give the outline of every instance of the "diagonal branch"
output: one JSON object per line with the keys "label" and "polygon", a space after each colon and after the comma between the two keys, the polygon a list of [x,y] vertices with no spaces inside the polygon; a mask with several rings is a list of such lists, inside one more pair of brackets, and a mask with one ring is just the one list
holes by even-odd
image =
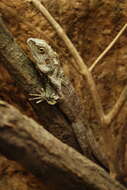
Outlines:
{"label": "diagonal branch", "polygon": [[64,190],[64,189],[69,190],[79,189],[82,190],[86,189],[101,190],[110,190],[108,189],[117,190],[127,190],[125,188],[113,179],[100,167],[95,164],[67,145],[63,143],[47,131],[40,125],[33,120],[24,115],[12,106],[3,101],[0,101],[0,152],[9,158],[18,162],[30,171],[39,178],[52,185],[55,184],[59,189]]}
{"label": "diagonal branch", "polygon": [[[73,57],[77,64],[78,68],[78,72],[86,79],[92,96],[99,121],[100,121],[101,125],[103,125],[104,115],[104,114],[100,98],[96,88],[96,86],[91,73],[89,71],[86,65],[76,49],[61,27],[50,14],[46,8],[41,4],[39,0],[30,0],[34,5],[44,16],[50,23],[60,37],[65,43]],[[72,63],[73,65],[73,62]]]}
{"label": "diagonal branch", "polygon": [[121,93],[119,98],[118,99],[116,103],[110,112],[106,115],[105,116],[105,122],[107,126],[109,125],[119,112],[120,110],[120,109],[125,102],[127,98],[127,87],[126,85]]}
{"label": "diagonal branch", "polygon": [[97,64],[107,53],[113,46],[119,38],[123,33],[127,27],[127,22],[122,28],[117,35],[113,40],[107,47],[99,56],[90,67],[89,70],[90,72],[93,71],[93,70]]}
{"label": "diagonal branch", "polygon": [[[127,97],[127,88],[126,85],[120,95],[120,96],[115,105],[112,109],[108,114],[104,116],[105,125],[108,126],[119,112],[120,110],[120,109],[125,102]],[[127,22],[122,28],[117,35],[113,40],[108,46],[99,56],[94,62],[90,68],[89,69],[90,72],[94,69],[97,64],[106,54],[112,47],[123,33],[126,30],[127,26]]]}

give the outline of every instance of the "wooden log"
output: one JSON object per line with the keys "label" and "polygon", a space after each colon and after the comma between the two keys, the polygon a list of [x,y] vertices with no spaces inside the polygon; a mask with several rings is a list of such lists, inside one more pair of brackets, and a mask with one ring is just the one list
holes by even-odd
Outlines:
{"label": "wooden log", "polygon": [[33,120],[22,114],[18,110],[12,106],[0,100],[0,152],[5,155],[10,159],[12,159],[20,163],[34,174],[44,181],[50,183],[54,183],[62,190],[76,190],[78,189],[83,190],[87,189],[98,190],[125,190],[125,188],[117,182],[115,180],[111,179],[109,175],[101,168],[73,149],[56,138]]}

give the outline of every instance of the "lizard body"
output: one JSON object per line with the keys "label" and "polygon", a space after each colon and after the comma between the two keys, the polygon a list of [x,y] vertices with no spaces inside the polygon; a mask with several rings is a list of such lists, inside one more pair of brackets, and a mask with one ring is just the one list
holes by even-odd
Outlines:
{"label": "lizard body", "polygon": [[62,85],[67,85],[67,81],[65,78],[63,70],[62,70],[58,56],[58,54],[54,51],[53,50],[50,45],[48,45],[46,41],[40,39],[34,38],[28,38],[27,43],[34,59],[36,64],[36,67],[39,71],[40,75],[43,75],[45,78],[45,87],[41,89],[40,88],[39,94],[30,94],[35,97],[30,99],[33,100],[37,100],[36,103],[39,103],[43,101],[47,101],[48,103],[53,105],[57,103],[60,98],[61,100],[63,96],[62,91],[61,89]]}
{"label": "lizard body", "polygon": [[[44,79],[45,77],[44,84],[44,88],[40,89],[40,93],[38,94],[30,94],[35,97],[31,98],[31,100],[36,100],[36,103],[41,103],[39,102],[45,101],[49,104],[53,105],[63,98],[64,104],[60,104],[60,108],[64,114],[72,124],[73,131],[74,131],[77,137],[79,143],[84,153],[89,155],[88,144],[88,140],[86,134],[86,129],[84,126],[84,121],[82,121],[84,117],[85,116],[81,117],[82,111],[83,113],[79,98],[76,94],[74,89],[70,82],[66,78],[64,75],[57,53],[43,40],[35,38],[28,38],[27,43],[30,49],[32,55],[35,61],[36,67],[41,75],[46,76],[42,78]],[[62,88],[62,84],[64,87],[66,88]],[[63,94],[62,92],[63,89]]]}

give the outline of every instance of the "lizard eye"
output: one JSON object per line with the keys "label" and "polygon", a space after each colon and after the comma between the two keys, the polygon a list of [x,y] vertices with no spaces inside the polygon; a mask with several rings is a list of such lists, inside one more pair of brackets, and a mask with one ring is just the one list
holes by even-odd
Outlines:
{"label": "lizard eye", "polygon": [[39,50],[41,54],[45,54],[45,52],[44,48],[39,48]]}

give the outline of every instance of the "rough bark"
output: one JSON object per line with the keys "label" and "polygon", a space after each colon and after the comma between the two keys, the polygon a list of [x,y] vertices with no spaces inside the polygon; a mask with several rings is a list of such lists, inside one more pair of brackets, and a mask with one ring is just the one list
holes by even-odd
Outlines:
{"label": "rough bark", "polygon": [[102,169],[82,155],[71,148],[64,144],[48,132],[41,126],[31,119],[22,114],[16,109],[8,104],[0,100],[0,151],[9,158],[17,161],[32,172],[35,175],[42,179],[51,183],[56,183],[60,189],[74,190],[78,189],[83,190],[87,189],[100,190],[125,190],[125,188],[114,180],[110,178],[108,174]]}

